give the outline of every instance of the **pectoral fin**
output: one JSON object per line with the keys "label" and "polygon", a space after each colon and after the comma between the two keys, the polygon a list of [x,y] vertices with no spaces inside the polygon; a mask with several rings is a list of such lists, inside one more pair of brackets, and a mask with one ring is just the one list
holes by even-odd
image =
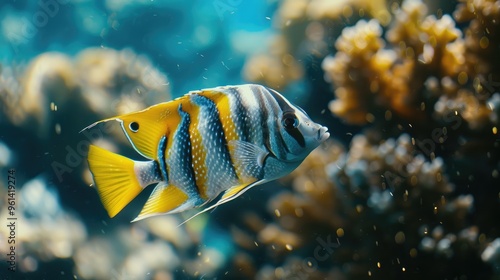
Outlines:
{"label": "pectoral fin", "polygon": [[259,174],[260,174],[264,166],[265,159],[270,153],[260,147],[252,143],[247,142],[238,140],[232,140],[228,142],[229,150],[232,156],[233,162],[235,166],[239,173],[240,177],[247,177],[260,178]]}

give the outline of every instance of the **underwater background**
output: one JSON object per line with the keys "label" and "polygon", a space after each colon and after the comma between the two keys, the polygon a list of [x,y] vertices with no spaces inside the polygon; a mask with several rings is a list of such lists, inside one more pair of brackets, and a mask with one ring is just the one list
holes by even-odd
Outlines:
{"label": "underwater background", "polygon": [[[206,1],[110,0],[103,1],[73,0],[4,1],[0,5],[0,279],[433,279],[500,279],[500,1],[486,0],[437,1],[345,0],[210,0]],[[144,192],[112,220],[108,217],[93,187],[86,156],[90,142],[139,160],[117,123],[79,132],[93,122],[169,100],[195,89],[242,83],[259,83],[275,89],[306,110],[313,120],[329,127],[330,140],[312,153],[297,170],[285,178],[253,188],[243,196],[178,227],[190,214],[167,215],[131,223],[150,193]]]}

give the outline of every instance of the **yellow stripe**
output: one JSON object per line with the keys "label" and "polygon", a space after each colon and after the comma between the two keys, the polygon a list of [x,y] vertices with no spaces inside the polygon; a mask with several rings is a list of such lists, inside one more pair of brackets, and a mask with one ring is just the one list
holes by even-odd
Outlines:
{"label": "yellow stripe", "polygon": [[[219,112],[219,116],[223,129],[225,137],[227,143],[232,140],[239,140],[239,137],[237,133],[236,126],[232,118],[231,113],[230,100],[227,94],[221,92],[215,91],[204,91],[199,93],[201,95],[211,100],[215,103],[217,108]],[[242,166],[236,166],[233,157],[234,153],[229,145],[228,147],[231,158],[232,164],[237,174],[238,178],[241,178],[243,174]]]}
{"label": "yellow stripe", "polygon": [[207,192],[208,194],[207,185],[208,171],[205,164],[206,156],[206,152],[205,148],[202,143],[202,136],[198,129],[198,119],[200,110],[198,106],[190,104],[186,106],[186,109],[184,110],[190,114],[191,120],[189,131],[191,143],[192,153],[192,164],[195,175],[195,182],[198,189],[200,193],[200,197],[204,200],[208,199]]}
{"label": "yellow stripe", "polygon": [[217,108],[219,112],[219,116],[221,121],[225,136],[227,142],[234,140],[238,140],[239,138],[237,134],[236,127],[232,119],[231,112],[230,104],[230,100],[228,96],[222,92],[212,91],[204,91],[199,94],[211,100],[215,103]]}

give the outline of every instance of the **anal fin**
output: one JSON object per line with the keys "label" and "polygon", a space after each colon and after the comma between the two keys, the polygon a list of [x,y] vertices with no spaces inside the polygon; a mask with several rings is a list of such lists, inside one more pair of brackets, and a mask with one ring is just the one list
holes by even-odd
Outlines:
{"label": "anal fin", "polygon": [[135,222],[147,218],[159,215],[178,212],[192,208],[195,204],[191,205],[189,198],[187,194],[177,187],[172,185],[168,185],[164,183],[159,183],[151,194],[149,198],[138,216],[131,222]]}
{"label": "anal fin", "polygon": [[217,207],[218,206],[236,198],[244,193],[244,192],[257,185],[267,182],[267,180],[263,179],[251,183],[247,183],[234,186],[225,191],[225,192],[219,201],[218,201],[213,205],[197,213],[180,224],[179,225],[179,226],[184,224],[201,214],[211,210],[212,209]]}
{"label": "anal fin", "polygon": [[248,189],[254,185],[252,184],[241,184],[243,185],[238,185],[234,186],[229,189],[225,191],[221,199],[221,200],[228,201],[233,199],[240,195]]}

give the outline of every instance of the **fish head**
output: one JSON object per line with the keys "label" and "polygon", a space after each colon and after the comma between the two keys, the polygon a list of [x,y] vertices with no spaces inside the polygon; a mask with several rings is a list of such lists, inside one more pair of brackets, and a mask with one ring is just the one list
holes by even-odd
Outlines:
{"label": "fish head", "polygon": [[136,151],[143,156],[149,159],[156,159],[158,154],[158,150],[160,139],[167,134],[168,128],[171,123],[175,122],[175,118],[171,118],[172,112],[176,112],[169,103],[160,103],[143,110],[122,115],[98,121],[87,127],[83,130],[89,129],[98,124],[110,121],[118,121],[121,125],[123,132]]}
{"label": "fish head", "polygon": [[281,116],[280,121],[280,132],[286,146],[286,150],[288,151],[286,160],[302,160],[313,150],[326,140],[330,135],[328,128],[312,121],[310,118],[300,107],[294,106],[295,107],[293,111],[284,111]]}
{"label": "fish head", "polygon": [[327,127],[326,127],[314,122],[303,109],[293,104],[287,100],[277,92],[271,89],[271,92],[277,101],[281,111],[276,120],[278,123],[280,137],[283,139],[283,143],[286,153],[285,158],[282,158],[283,161],[301,161],[313,150],[323,142],[329,138],[330,134]]}

